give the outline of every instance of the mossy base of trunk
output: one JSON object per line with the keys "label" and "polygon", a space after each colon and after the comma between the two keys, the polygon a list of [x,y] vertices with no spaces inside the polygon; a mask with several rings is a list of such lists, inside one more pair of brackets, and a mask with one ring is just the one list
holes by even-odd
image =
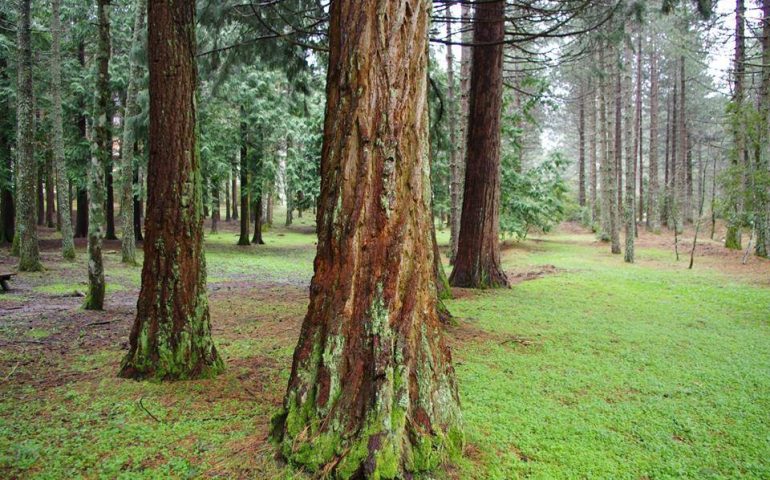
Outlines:
{"label": "mossy base of trunk", "polygon": [[119,377],[140,380],[148,380],[167,381],[212,378],[224,371],[224,363],[212,344],[203,347],[189,343],[185,345],[176,345],[176,347],[164,346],[156,353],[137,350],[136,354],[126,356],[122,362]]}
{"label": "mossy base of trunk", "polygon": [[725,248],[735,250],[742,250],[742,244],[741,233],[740,229],[734,226],[728,226],[725,239]]}

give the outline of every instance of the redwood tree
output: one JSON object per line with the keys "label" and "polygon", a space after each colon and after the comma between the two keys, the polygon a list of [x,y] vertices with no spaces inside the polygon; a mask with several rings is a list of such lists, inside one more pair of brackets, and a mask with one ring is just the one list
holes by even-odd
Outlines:
{"label": "redwood tree", "polygon": [[432,469],[462,446],[459,400],[449,350],[444,341],[436,307],[431,232],[427,91],[428,35],[431,0],[361,0],[356,2],[332,1],[331,6],[329,70],[321,170],[322,183],[317,220],[319,235],[309,308],[298,341],[282,413],[274,419],[273,433],[283,457],[293,464],[333,478],[411,478],[411,473]]}
{"label": "redwood tree", "polygon": [[129,378],[183,379],[211,376],[223,370],[223,364],[212,342],[206,286],[206,275],[203,248],[202,177],[196,130],[195,1],[154,0],[148,3],[148,35],[150,108],[147,212],[145,222],[144,260],[141,291],[137,305],[137,314],[130,336],[130,349],[122,364],[120,375]]}
{"label": "redwood tree", "polygon": [[470,89],[470,99],[466,145],[466,169],[460,230],[453,270],[450,279],[450,285],[458,287],[483,288],[503,287],[508,285],[508,280],[500,265],[499,232],[499,217],[501,129],[503,54],[505,1],[476,2],[473,29],[473,54]]}

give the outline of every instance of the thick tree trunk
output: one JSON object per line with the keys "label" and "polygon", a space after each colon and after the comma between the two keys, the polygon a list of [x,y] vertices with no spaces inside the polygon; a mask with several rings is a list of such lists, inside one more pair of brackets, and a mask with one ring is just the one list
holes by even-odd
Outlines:
{"label": "thick tree trunk", "polygon": [[[731,162],[737,175],[741,167],[745,168],[744,160],[746,147],[745,134],[745,128],[743,118],[744,99],[745,53],[745,17],[746,9],[744,0],[736,0],[735,17],[736,18],[733,99],[736,119],[733,123],[733,134],[735,149]],[[742,246],[741,232],[742,224],[743,204],[742,197],[744,193],[742,188],[733,188],[729,199],[730,203],[725,242],[725,248],[740,250]],[[746,185],[742,180],[734,183],[740,185]]]}
{"label": "thick tree trunk", "polygon": [[261,192],[256,195],[256,199],[254,207],[255,216],[254,223],[254,227],[255,229],[251,241],[252,244],[262,245],[265,244],[262,237],[263,201],[263,197]]}
{"label": "thick tree trunk", "polygon": [[[248,163],[248,154],[246,138],[247,134],[247,126],[245,122],[241,122],[241,128],[240,167],[240,203],[241,207],[240,226],[240,236],[237,245],[242,246],[246,246],[250,245],[249,232],[250,225],[249,198]],[[237,212],[234,211],[233,218],[237,218]],[[245,115],[242,107],[241,112],[242,117]]]}
{"label": "thick tree trunk", "polygon": [[648,179],[647,228],[653,232],[658,232],[660,228],[660,215],[658,199],[659,198],[658,133],[659,86],[659,76],[657,60],[657,52],[654,38],[651,36],[650,51],[650,127],[648,171]]}
{"label": "thick tree trunk", "polygon": [[310,303],[295,353],[283,411],[275,420],[273,432],[283,456],[292,463],[335,478],[411,478],[414,473],[434,469],[450,455],[460,451],[463,440],[457,390],[449,349],[445,345],[436,307],[431,230],[427,88],[429,0],[364,0],[331,3],[330,51],[318,224],[319,236]]}
{"label": "thick tree trunk", "polygon": [[38,169],[35,161],[33,141],[34,140],[32,99],[33,93],[30,14],[30,0],[18,0],[19,14],[17,26],[18,61],[17,106],[17,134],[16,147],[18,167],[18,178],[16,195],[17,209],[16,235],[18,236],[19,256],[19,271],[42,271],[38,242],[35,213],[36,207],[36,182]]}
{"label": "thick tree trunk", "polygon": [[65,259],[75,259],[75,253],[70,206],[68,179],[65,162],[62,115],[61,59],[61,37],[62,31],[60,15],[61,0],[52,0],[51,7],[51,34],[52,38],[51,49],[51,73],[52,119],[52,141],[53,161],[56,172],[58,205],[59,209],[62,240],[62,254]]}
{"label": "thick tree trunk", "polygon": [[[759,109],[761,122],[759,128],[759,136],[758,159],[757,170],[763,174],[766,179],[770,178],[770,152],[768,152],[767,143],[770,139],[770,0],[762,0],[762,33],[761,37],[762,55],[762,74],[759,98]],[[767,258],[770,253],[770,187],[768,180],[764,180],[763,188],[756,188],[757,206],[756,218],[757,230],[757,241],[755,249],[756,255]]]}
{"label": "thick tree trunk", "polygon": [[97,63],[98,73],[96,91],[91,162],[89,171],[88,194],[89,200],[88,265],[89,287],[83,308],[93,310],[103,310],[105,288],[102,249],[105,221],[105,179],[106,165],[110,164],[112,153],[112,142],[109,115],[110,92],[109,87],[110,27],[109,12],[109,0],[97,0],[99,29],[97,55]]}
{"label": "thick tree trunk", "polygon": [[120,375],[128,378],[185,379],[213,376],[224,368],[212,341],[206,286],[206,269],[203,249],[202,178],[196,128],[195,3],[166,0],[149,1],[148,32],[150,112],[148,177],[148,205],[141,290],[137,306],[137,315],[130,335],[130,349],[122,364]]}
{"label": "thick tree trunk", "polygon": [[501,140],[500,133],[502,98],[503,45],[505,16],[505,2],[501,1],[476,3],[473,42],[477,45],[473,49],[467,141],[466,146],[466,171],[458,248],[449,284],[457,287],[488,288],[508,286],[508,281],[500,263],[499,231],[500,159]]}
{"label": "thick tree trunk", "polygon": [[[127,88],[121,149],[122,156],[120,177],[121,221],[122,230],[121,247],[121,258],[123,263],[136,264],[136,241],[134,229],[134,198],[133,198],[135,133],[134,118],[139,112],[137,100],[138,85],[142,71],[139,63],[132,53],[129,61],[129,82]],[[145,30],[144,23],[146,8],[146,0],[137,0],[135,7],[134,21],[131,46],[132,52],[138,51],[141,47]]]}

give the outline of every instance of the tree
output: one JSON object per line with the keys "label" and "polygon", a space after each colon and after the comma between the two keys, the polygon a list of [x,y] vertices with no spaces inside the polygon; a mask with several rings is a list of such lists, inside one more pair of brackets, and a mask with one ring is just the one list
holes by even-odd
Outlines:
{"label": "tree", "polygon": [[319,235],[310,303],[295,352],[290,379],[281,414],[274,419],[273,433],[283,457],[292,463],[337,478],[410,478],[413,473],[434,468],[450,454],[460,451],[462,440],[458,395],[449,352],[443,338],[436,308],[431,232],[427,90],[427,39],[430,9],[429,0],[367,0],[356,2],[331,2],[329,66],[318,222]]}
{"label": "tree", "polygon": [[473,28],[473,56],[470,89],[470,98],[465,162],[466,166],[461,224],[453,270],[449,280],[452,287],[491,288],[508,286],[508,280],[501,266],[498,234],[499,228],[500,164],[501,137],[503,47],[505,16],[505,1],[492,1],[476,4]]}
{"label": "tree", "polygon": [[134,232],[134,169],[135,129],[136,117],[139,109],[137,98],[141,69],[136,53],[142,43],[142,38],[144,31],[144,20],[146,9],[145,0],[138,0],[135,6],[134,21],[131,45],[132,52],[129,59],[129,75],[127,88],[121,151],[122,155],[120,178],[120,210],[122,230],[121,245],[121,259],[123,263],[136,264],[136,240]]}
{"label": "tree", "polygon": [[103,310],[105,287],[102,250],[105,221],[104,213],[105,201],[105,167],[110,161],[112,154],[112,142],[109,115],[110,94],[109,85],[109,67],[110,45],[109,0],[98,0],[98,19],[97,78],[91,161],[88,176],[89,223],[88,232],[88,268],[89,286],[84,308],[92,310]]}
{"label": "tree", "polygon": [[16,222],[16,234],[19,250],[19,271],[42,271],[36,227],[36,187],[37,167],[34,156],[33,93],[31,33],[30,21],[30,0],[19,0],[19,14],[17,28],[18,62],[17,123],[17,140],[18,182],[16,202],[17,215]]}
{"label": "tree", "polygon": [[632,127],[637,123],[631,119],[635,118],[632,106],[633,93],[632,76],[632,55],[631,48],[626,44],[624,57],[625,67],[623,78],[623,87],[625,102],[624,106],[625,148],[625,185],[624,210],[625,244],[624,261],[628,263],[634,263],[634,244],[636,234],[635,230],[636,226],[635,191],[636,180],[635,173],[636,154],[638,147],[634,148],[632,141]]}
{"label": "tree", "polygon": [[[458,155],[457,128],[457,120],[455,94],[454,61],[454,54],[452,45],[446,45],[447,74],[447,111],[449,134],[450,195],[450,258],[454,258],[458,240],[460,224],[461,200],[461,192],[460,164],[461,159]],[[455,3],[450,1],[447,5],[447,20],[446,24],[447,40],[452,43],[453,34],[450,8]]]}
{"label": "tree", "polygon": [[652,38],[650,44],[650,108],[648,178],[647,211],[647,217],[646,226],[653,232],[658,232],[660,228],[660,214],[658,202],[659,191],[658,140],[659,142],[658,131],[659,87],[659,74],[657,60],[658,55],[654,38]]}
{"label": "tree", "polygon": [[65,259],[75,259],[75,254],[70,207],[69,188],[64,153],[64,146],[62,116],[61,69],[61,36],[62,32],[60,14],[61,0],[52,0],[51,7],[51,60],[52,124],[52,144],[53,158],[57,179],[56,187],[60,217],[62,241],[62,254]]}
{"label": "tree", "polygon": [[123,361],[120,375],[129,378],[152,378],[166,380],[197,378],[215,375],[224,367],[212,341],[206,285],[206,272],[203,248],[202,181],[196,126],[195,3],[191,1],[155,0],[148,3],[148,32],[150,113],[147,216],[145,221],[146,235],[141,289],[137,306],[137,315],[131,331],[129,351]]}
{"label": "tree", "polygon": [[[240,236],[237,245],[242,246],[246,246],[250,245],[249,233],[250,223],[249,200],[248,158],[247,135],[247,124],[245,118],[244,108],[241,106],[241,136],[240,140],[241,144],[240,151],[240,202],[241,206],[240,229]],[[234,212],[233,217],[238,217]]]}
{"label": "tree", "polygon": [[[735,16],[736,20],[735,35],[734,68],[732,110],[732,130],[735,151],[732,158],[732,177],[742,176],[742,169],[744,165],[746,145],[743,115],[744,102],[745,50],[745,17],[746,9],[744,0],[736,0]],[[725,242],[725,248],[741,250],[742,246],[741,233],[743,209],[743,203],[741,199],[743,195],[743,180],[733,179],[738,186],[729,189],[731,194]]]}

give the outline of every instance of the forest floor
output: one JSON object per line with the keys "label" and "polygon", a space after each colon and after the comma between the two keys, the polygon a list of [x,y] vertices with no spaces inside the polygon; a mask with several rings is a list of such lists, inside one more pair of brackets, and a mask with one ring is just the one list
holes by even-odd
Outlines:
{"label": "forest floor", "polygon": [[[674,259],[672,235],[642,234],[637,247],[637,264],[628,265],[584,229],[568,223],[555,232],[504,246],[502,262],[513,283],[512,289],[479,292],[457,290],[448,305],[459,323],[448,330],[460,386],[468,444],[463,459],[430,477],[454,479],[570,478],[647,479],[674,478],[770,478],[770,262],[752,257],[742,266],[740,252],[729,252],[706,238],[696,252],[694,270],[687,270],[688,258]],[[302,318],[306,310],[315,239],[307,217],[290,229],[278,228],[265,233],[266,246],[236,247],[236,223],[222,224],[221,234],[208,235],[206,243],[213,336],[228,369],[216,379],[161,384],[118,379],[116,375],[133,320],[141,268],[120,265],[118,242],[106,244],[107,299],[105,312],[85,312],[81,307],[86,286],[86,260],[82,244],[76,262],[60,261],[54,231],[42,230],[44,273],[21,275],[12,281],[13,291],[0,295],[0,478],[306,478],[277,462],[267,438],[269,422],[281,403]],[[0,270],[10,270],[16,261],[0,248]],[[682,248],[688,252],[691,233],[684,236]]]}

